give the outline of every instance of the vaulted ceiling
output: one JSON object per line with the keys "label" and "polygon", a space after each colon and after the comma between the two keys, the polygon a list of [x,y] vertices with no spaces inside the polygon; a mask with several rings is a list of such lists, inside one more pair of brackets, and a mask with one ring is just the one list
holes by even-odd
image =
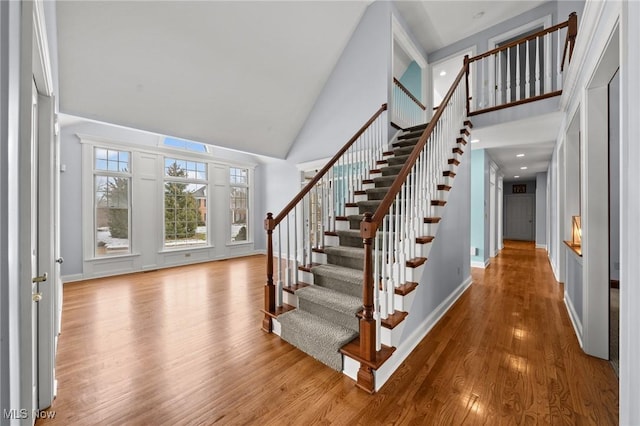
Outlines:
{"label": "vaulted ceiling", "polygon": [[[298,134],[332,70],[370,1],[70,1],[57,1],[60,92],[60,108],[63,113],[283,159]],[[432,51],[537,6],[542,1],[396,1],[397,7],[426,51]]]}
{"label": "vaulted ceiling", "polygon": [[57,5],[60,90],[60,109],[64,113],[269,156],[284,157],[297,134],[368,4],[361,1],[324,2],[198,1],[58,1]]}

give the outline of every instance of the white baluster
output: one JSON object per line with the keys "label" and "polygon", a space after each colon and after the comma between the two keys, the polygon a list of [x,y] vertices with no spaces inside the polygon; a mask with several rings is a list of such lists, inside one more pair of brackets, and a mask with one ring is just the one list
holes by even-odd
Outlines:
{"label": "white baluster", "polygon": [[544,60],[545,66],[544,89],[544,93],[550,93],[552,86],[551,87],[552,79],[552,66],[550,58],[552,57],[550,53],[551,51],[551,35],[552,34],[548,33],[544,35],[544,53],[545,55]]}
{"label": "white baluster", "polygon": [[505,51],[507,56],[506,61],[506,102],[504,103],[510,103],[512,99],[511,96],[512,95],[511,90],[511,61],[510,54],[511,49],[506,49]]}
{"label": "white baluster", "polygon": [[563,37],[562,40],[560,36],[562,31],[558,30],[556,33],[557,41],[557,51],[556,70],[557,74],[556,81],[556,90],[562,90],[563,82],[563,78],[561,70],[562,54],[563,45],[562,44]]}
{"label": "white baluster", "polygon": [[502,56],[499,51],[495,56],[497,59],[497,76],[496,95],[494,105],[496,106],[502,104],[502,93],[503,89],[502,78]]}
{"label": "white baluster", "polygon": [[520,44],[515,47],[516,51],[516,58],[515,77],[516,81],[515,82],[516,86],[515,91],[516,89],[516,101],[521,99],[520,86]]}
{"label": "white baluster", "polygon": [[298,268],[299,264],[298,255],[298,245],[299,245],[297,228],[298,230],[298,205],[297,203],[293,210],[294,220],[294,262],[293,266],[294,280],[294,284],[298,284],[299,280],[299,272]]}
{"label": "white baluster", "polygon": [[277,280],[276,291],[277,295],[276,300],[276,306],[282,306],[283,302],[283,296],[282,291],[283,287],[282,274],[282,251],[281,228],[281,223],[278,226],[278,260],[277,275],[278,279]]}
{"label": "white baluster", "polygon": [[539,37],[536,37],[536,47],[535,70],[535,96],[540,96],[541,84],[540,78],[541,74],[540,51],[540,46]]}
{"label": "white baluster", "polygon": [[529,98],[530,96],[530,53],[529,49],[530,41],[526,41],[526,58],[525,63],[526,61],[525,70],[525,98]]}

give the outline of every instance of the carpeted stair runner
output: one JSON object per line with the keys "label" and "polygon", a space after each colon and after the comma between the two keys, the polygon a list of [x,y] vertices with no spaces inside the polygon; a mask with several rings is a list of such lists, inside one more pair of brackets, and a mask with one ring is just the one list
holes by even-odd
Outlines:
{"label": "carpeted stair runner", "polygon": [[278,316],[281,327],[281,337],[301,350],[339,372],[343,370],[342,357],[339,350],[358,335],[359,323],[357,315],[362,307],[362,289],[364,254],[363,242],[360,236],[360,224],[366,212],[374,212],[388,191],[427,125],[413,127],[402,135],[393,147],[394,156],[386,158],[388,166],[380,167],[381,174],[373,179],[375,188],[366,190],[367,200],[357,202],[359,214],[347,216],[350,230],[338,230],[339,246],[328,246],[324,248],[328,263],[310,268],[314,278],[314,285],[298,289],[295,293],[298,299],[298,308]]}

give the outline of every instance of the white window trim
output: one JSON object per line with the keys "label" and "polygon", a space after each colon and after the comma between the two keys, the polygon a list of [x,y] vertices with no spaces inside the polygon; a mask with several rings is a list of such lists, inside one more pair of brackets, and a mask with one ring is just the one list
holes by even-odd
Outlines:
{"label": "white window trim", "polygon": [[[226,246],[236,246],[252,244],[254,243],[254,220],[253,207],[254,187],[252,186],[254,173],[253,169],[245,166],[239,166],[231,165],[228,167],[227,180],[227,203],[229,203],[231,198],[231,187],[244,187],[248,189],[247,208],[248,209],[247,222],[248,229],[247,236],[247,240],[243,241],[231,241],[231,235],[230,231],[231,227],[231,219],[229,214],[227,214],[227,219]],[[238,168],[247,170],[247,184],[232,184],[230,180],[230,168]]]}
{"label": "white window trim", "polygon": [[[211,172],[210,162],[204,159],[191,156],[162,154],[160,163],[162,168],[159,177],[160,189],[161,193],[159,199],[162,200],[160,209],[161,213],[160,223],[162,227],[162,237],[160,253],[170,253],[177,252],[181,250],[192,250],[208,248],[214,248],[213,239],[214,230],[210,218],[211,203],[207,201],[207,217],[206,221],[207,233],[206,239],[204,244],[180,246],[173,248],[166,246],[165,223],[165,184],[167,181],[176,182],[185,182],[189,184],[201,184],[206,185],[207,200],[211,200],[211,186],[214,184]],[[167,159],[182,161],[186,161],[204,163],[206,170],[207,176],[206,180],[190,178],[176,178],[165,176],[165,163]],[[193,153],[197,153],[187,150],[175,150],[178,154]]]}
{"label": "white window trim", "polygon": [[[132,218],[132,195],[133,167],[131,167],[133,156],[133,150],[119,147],[114,148],[104,143],[95,143],[81,138],[82,148],[82,192],[81,196],[82,204],[83,258],[84,262],[99,261],[107,259],[132,257],[140,255],[134,249],[133,239]],[[131,172],[130,170],[129,207],[129,252],[117,255],[103,256],[95,256],[95,249],[95,184],[94,177],[96,173],[94,152],[95,148],[129,151]]]}

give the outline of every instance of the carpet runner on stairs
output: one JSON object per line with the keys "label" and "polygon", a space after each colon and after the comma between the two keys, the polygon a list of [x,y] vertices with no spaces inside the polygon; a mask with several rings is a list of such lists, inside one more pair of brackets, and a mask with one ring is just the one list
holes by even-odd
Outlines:
{"label": "carpet runner on stairs", "polygon": [[359,229],[364,213],[375,211],[388,191],[427,125],[427,124],[413,128],[401,135],[393,150],[394,155],[386,158],[388,164],[379,166],[381,174],[372,179],[376,188],[366,190],[367,200],[357,202],[359,214],[347,216],[350,230],[338,230],[339,246],[328,246],[324,248],[328,263],[310,268],[314,281],[312,286],[304,287],[295,291],[298,301],[297,309],[281,314],[277,319],[281,326],[281,338],[335,370],[342,371],[343,365],[340,349],[359,335],[359,323],[357,315],[362,308],[362,290],[364,255],[363,243]]}

